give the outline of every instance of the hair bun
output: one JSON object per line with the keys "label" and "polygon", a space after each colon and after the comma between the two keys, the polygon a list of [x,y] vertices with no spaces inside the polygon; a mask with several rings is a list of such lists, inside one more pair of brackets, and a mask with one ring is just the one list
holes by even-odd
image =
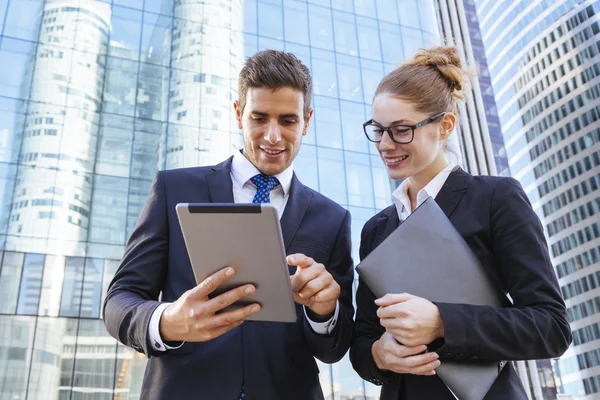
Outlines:
{"label": "hair bun", "polygon": [[436,68],[447,83],[452,95],[460,99],[464,98],[462,92],[469,80],[470,74],[468,71],[464,70],[459,56],[456,47],[450,46],[445,47],[435,47],[428,49],[420,49],[407,64],[426,66]]}

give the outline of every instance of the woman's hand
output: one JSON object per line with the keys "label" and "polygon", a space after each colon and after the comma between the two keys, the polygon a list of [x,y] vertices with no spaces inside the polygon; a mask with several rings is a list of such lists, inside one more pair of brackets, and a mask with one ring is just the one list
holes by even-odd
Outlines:
{"label": "woman's hand", "polygon": [[426,346],[408,347],[400,344],[394,339],[390,333],[385,332],[380,339],[374,342],[371,351],[373,359],[379,369],[392,371],[396,373],[420,375],[430,376],[435,375],[435,369],[440,366],[439,355],[433,352],[429,353],[424,353]]}
{"label": "woman's hand", "polygon": [[388,294],[374,302],[380,307],[377,312],[381,325],[399,342],[406,346],[412,347],[429,344],[436,339],[444,337],[444,328],[442,319],[437,306],[428,300],[405,293],[401,294]]}

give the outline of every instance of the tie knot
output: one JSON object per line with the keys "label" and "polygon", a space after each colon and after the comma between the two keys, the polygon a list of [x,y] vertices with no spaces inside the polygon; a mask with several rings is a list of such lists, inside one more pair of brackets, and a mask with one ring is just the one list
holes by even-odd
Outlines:
{"label": "tie knot", "polygon": [[256,186],[259,191],[270,191],[276,187],[280,184],[277,178],[270,176],[262,174],[258,174],[251,178],[251,180]]}

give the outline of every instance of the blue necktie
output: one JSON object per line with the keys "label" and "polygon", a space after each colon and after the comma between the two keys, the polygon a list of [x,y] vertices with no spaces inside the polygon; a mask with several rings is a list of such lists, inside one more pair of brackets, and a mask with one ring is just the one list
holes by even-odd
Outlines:
{"label": "blue necktie", "polygon": [[[280,185],[278,179],[272,176],[262,174],[258,174],[251,178],[251,181],[256,185],[257,189],[256,193],[253,199],[254,204],[266,203],[270,203],[270,192],[275,188]],[[242,385],[239,400],[245,400],[245,387],[246,386]]]}
{"label": "blue necktie", "polygon": [[256,204],[263,203],[270,203],[270,191],[280,185],[278,179],[272,176],[262,174],[258,174],[251,178],[251,181],[257,186],[257,191],[252,202]]}

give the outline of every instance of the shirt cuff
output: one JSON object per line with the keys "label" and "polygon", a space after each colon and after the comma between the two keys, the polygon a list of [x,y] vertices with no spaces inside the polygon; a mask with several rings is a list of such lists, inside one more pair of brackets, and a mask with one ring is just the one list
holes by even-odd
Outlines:
{"label": "shirt cuff", "polygon": [[163,352],[167,350],[172,350],[180,348],[186,342],[182,342],[178,346],[174,347],[168,345],[164,343],[160,335],[160,330],[159,325],[162,314],[166,308],[170,303],[163,303],[156,308],[151,317],[148,330],[150,343],[152,348],[156,351]]}
{"label": "shirt cuff", "polygon": [[318,334],[325,335],[330,334],[334,329],[338,319],[339,309],[339,302],[340,301],[336,302],[336,306],[333,317],[327,321],[323,322],[315,322],[311,320],[306,311],[306,307],[303,307],[305,316],[313,331]]}

